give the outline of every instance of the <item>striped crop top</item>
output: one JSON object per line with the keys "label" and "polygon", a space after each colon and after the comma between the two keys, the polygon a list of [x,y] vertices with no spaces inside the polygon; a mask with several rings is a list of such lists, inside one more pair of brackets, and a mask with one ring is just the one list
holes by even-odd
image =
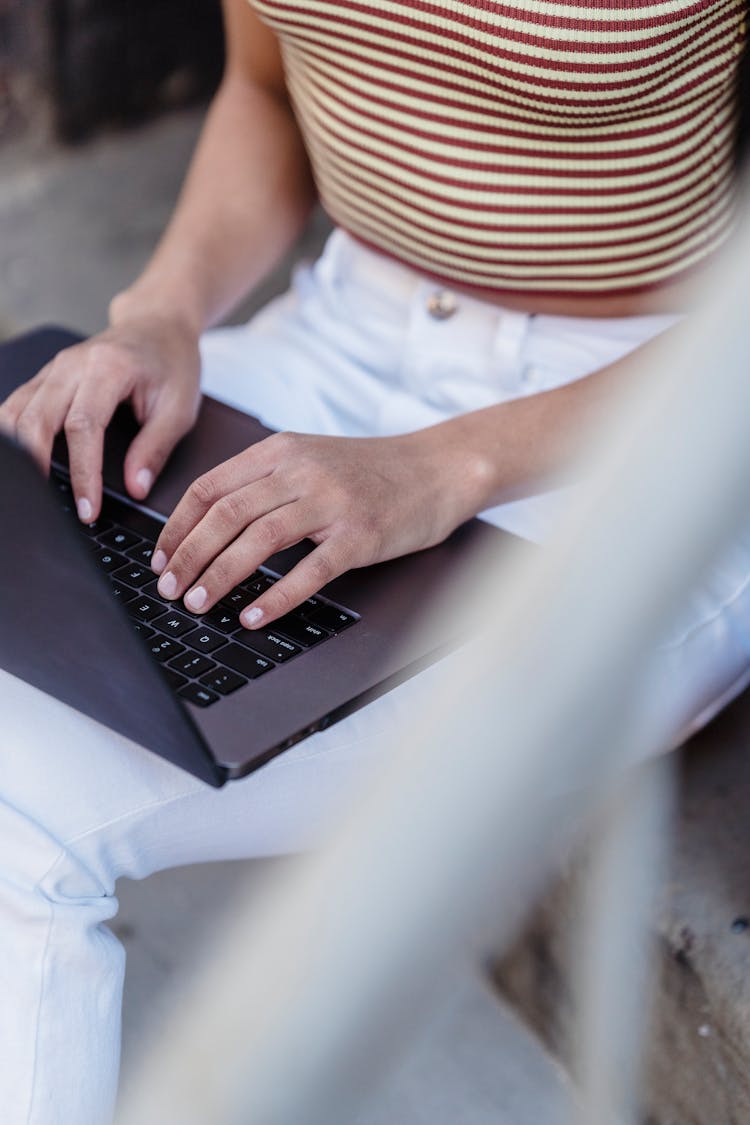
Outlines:
{"label": "striped crop top", "polygon": [[281,41],[288,86],[323,202],[333,220],[362,241],[445,283],[481,288],[488,293],[607,294],[632,292],[665,283],[704,260],[731,232],[735,200],[733,152],[736,126],[736,76],[745,37],[745,0],[336,0],[251,0]]}

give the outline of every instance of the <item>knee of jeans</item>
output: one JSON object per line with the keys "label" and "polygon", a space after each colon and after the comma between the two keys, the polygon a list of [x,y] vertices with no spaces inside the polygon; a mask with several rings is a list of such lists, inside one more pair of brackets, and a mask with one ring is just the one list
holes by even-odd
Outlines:
{"label": "knee of jeans", "polygon": [[716,570],[701,588],[695,591],[669,633],[654,651],[650,671],[652,707],[662,718],[666,741],[674,744],[701,727],[746,684],[750,671],[750,584],[745,573]]}
{"label": "knee of jeans", "polygon": [[66,845],[32,817],[0,799],[0,879],[31,892],[37,891],[56,902],[97,899],[112,896],[115,881],[102,870],[97,870],[97,861],[75,849],[75,845]]}

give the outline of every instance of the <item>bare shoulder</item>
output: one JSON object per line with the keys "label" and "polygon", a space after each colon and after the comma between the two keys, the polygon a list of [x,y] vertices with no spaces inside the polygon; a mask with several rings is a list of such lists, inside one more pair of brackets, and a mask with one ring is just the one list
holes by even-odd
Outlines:
{"label": "bare shoulder", "polygon": [[249,0],[222,0],[227,48],[226,72],[228,77],[244,79],[261,86],[283,97],[287,96],[284,72],[280,48],[277,36],[261,19]]}

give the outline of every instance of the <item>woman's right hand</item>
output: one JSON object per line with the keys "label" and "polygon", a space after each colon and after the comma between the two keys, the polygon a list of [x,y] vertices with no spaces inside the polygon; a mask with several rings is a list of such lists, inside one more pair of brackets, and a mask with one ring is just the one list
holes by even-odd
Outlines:
{"label": "woman's right hand", "polygon": [[80,520],[87,523],[97,519],[101,505],[104,432],[118,404],[129,399],[141,427],[125,457],[124,476],[127,490],[134,499],[144,500],[177,442],[194,426],[200,402],[200,359],[197,334],[187,323],[170,316],[147,314],[134,315],[83,343],[64,349],[31,380],[21,386],[0,406],[0,427],[12,434],[29,449],[46,474],[49,468],[55,434],[64,429],[68,444],[71,480]]}

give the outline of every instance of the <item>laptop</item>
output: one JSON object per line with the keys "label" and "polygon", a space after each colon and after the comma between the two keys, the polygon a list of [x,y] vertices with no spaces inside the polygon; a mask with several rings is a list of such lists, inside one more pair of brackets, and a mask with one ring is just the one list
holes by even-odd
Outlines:
{"label": "laptop", "polygon": [[[417,627],[460,570],[487,548],[503,553],[517,539],[477,519],[462,526],[443,544],[407,557],[346,573],[297,610],[256,633],[241,629],[238,612],[313,548],[306,542],[271,557],[206,615],[189,614],[182,603],[165,603],[158,595],[149,557],[164,522],[194,478],[271,433],[256,419],[206,396],[194,430],[181,442],[144,506],[127,497],[122,475],[123,456],[138,427],[128,406],[120,407],[106,435],[102,518],[85,529],[76,518],[69,482],[64,437],[56,441],[50,480],[44,478],[29,455],[10,439],[0,437],[0,525],[4,542],[0,555],[0,667],[217,787],[249,773],[303,738],[326,727],[422,669],[460,641],[454,621],[427,632]],[[0,347],[0,401],[39,370],[57,351],[82,339],[65,330],[49,326],[17,338]]]}

